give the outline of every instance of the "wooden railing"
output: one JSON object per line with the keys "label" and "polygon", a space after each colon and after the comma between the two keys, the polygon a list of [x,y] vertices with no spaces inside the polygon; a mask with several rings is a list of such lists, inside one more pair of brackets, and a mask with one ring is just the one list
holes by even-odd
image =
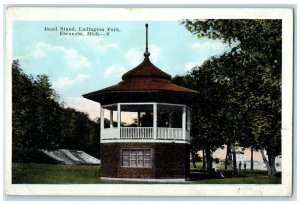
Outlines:
{"label": "wooden railing", "polygon": [[[102,139],[106,140],[107,139],[154,139],[154,131],[153,133],[154,128],[152,127],[121,127],[121,129],[115,128],[108,128],[104,129],[102,135]],[[184,140],[184,136],[183,133],[182,128],[157,127],[157,139],[162,140]],[[186,130],[186,140],[190,140],[190,132]]]}
{"label": "wooden railing", "polygon": [[153,127],[121,127],[121,131],[120,136],[121,139],[153,139]]}
{"label": "wooden railing", "polygon": [[182,140],[183,138],[182,128],[172,128],[162,127],[158,127],[157,130],[157,138],[160,139],[178,139]]}
{"label": "wooden railing", "polygon": [[120,133],[119,134],[119,130],[116,126],[115,128],[107,128],[102,130],[101,137],[103,139],[119,139]]}

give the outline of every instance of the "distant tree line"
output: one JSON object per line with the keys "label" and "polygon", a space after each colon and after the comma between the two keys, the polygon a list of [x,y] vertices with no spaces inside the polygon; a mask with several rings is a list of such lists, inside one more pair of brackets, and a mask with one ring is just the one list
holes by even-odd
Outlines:
{"label": "distant tree line", "polygon": [[19,60],[14,60],[12,67],[12,153],[13,161],[27,161],[27,153],[33,150],[40,149],[61,149],[59,148],[81,150],[99,158],[100,142],[99,138],[100,134],[100,120],[92,121],[87,114],[65,106],[59,101],[59,97],[50,84],[48,76],[44,75],[39,75],[35,77],[25,74],[20,67]]}
{"label": "distant tree line", "polygon": [[[201,65],[195,67],[186,76],[176,76],[173,80],[174,83],[199,91],[200,96],[192,105],[192,152],[193,157],[197,151],[202,150],[207,163],[205,168],[212,171],[212,152],[226,144],[227,146],[227,154],[225,162],[227,166],[228,160],[228,155],[232,153],[233,159],[233,166],[234,172],[237,172],[237,168],[235,148],[237,144],[252,150],[260,150],[264,161],[268,170],[268,175],[271,176],[275,174],[275,157],[281,155],[281,87],[282,65],[282,29],[281,20],[210,20],[186,20],[182,22],[188,30],[199,38],[207,37],[213,39],[221,39],[232,48],[220,56],[215,56],[207,60]],[[268,158],[264,155],[264,151],[266,151]],[[251,166],[253,169],[253,161]]]}

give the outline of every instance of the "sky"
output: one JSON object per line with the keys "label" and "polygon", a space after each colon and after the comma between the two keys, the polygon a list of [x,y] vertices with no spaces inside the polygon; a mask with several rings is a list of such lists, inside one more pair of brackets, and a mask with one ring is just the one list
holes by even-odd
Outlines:
{"label": "sky", "polygon": [[[81,95],[113,85],[121,81],[121,75],[132,69],[142,62],[145,49],[145,23],[149,23],[149,45],[150,59],[157,67],[173,76],[178,75],[184,75],[191,69],[197,65],[201,65],[205,60],[216,55],[220,55],[230,48],[228,44],[224,44],[221,40],[215,40],[204,38],[200,39],[193,35],[178,21],[67,21],[15,21],[13,24],[13,59],[19,59],[22,70],[27,74],[35,76],[40,74],[44,74],[48,76],[52,86],[59,95],[62,103],[63,102],[68,106],[84,112],[88,113],[91,119],[99,117],[100,107],[98,103],[83,98]],[[82,32],[84,36],[70,36],[60,35],[60,27],[65,28],[75,28],[77,33],[80,29],[99,28],[99,34],[106,34],[99,36],[88,36],[86,32]],[[57,31],[49,31],[44,28],[57,28]]]}

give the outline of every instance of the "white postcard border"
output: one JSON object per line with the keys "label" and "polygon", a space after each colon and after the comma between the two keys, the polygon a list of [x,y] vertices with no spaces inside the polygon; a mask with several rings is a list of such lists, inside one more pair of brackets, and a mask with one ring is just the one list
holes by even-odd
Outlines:
{"label": "white postcard border", "polygon": [[[8,195],[63,195],[108,196],[290,196],[292,193],[292,139],[293,71],[293,11],[290,9],[269,9],[263,8],[259,9],[239,8],[148,8],[61,8],[55,7],[51,8],[35,7],[37,8],[23,7],[8,7],[6,15],[7,19],[6,24],[6,81],[5,94],[6,112],[5,116],[6,120],[5,153],[5,193]],[[227,19],[282,19],[283,31],[283,39],[282,56],[283,62],[282,85],[282,184],[274,185],[225,185],[199,184],[195,185],[187,184],[132,185],[128,184],[98,184],[84,185],[80,184],[66,185],[45,185],[11,184],[11,161],[12,157],[11,152],[12,117],[11,108],[12,103],[11,99],[11,75],[12,51],[12,36],[13,32],[12,25],[14,20],[67,20],[71,21],[90,20],[114,20],[123,21],[138,20],[142,21],[147,20],[158,21],[175,20],[186,19],[184,18],[214,19],[218,18]]]}

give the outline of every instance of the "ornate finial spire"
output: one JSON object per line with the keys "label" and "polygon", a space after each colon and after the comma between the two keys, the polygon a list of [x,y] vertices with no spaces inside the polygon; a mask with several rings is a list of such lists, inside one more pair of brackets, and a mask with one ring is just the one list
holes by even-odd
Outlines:
{"label": "ornate finial spire", "polygon": [[145,24],[146,30],[146,50],[144,54],[144,55],[147,59],[150,55],[150,53],[148,51],[148,24]]}

